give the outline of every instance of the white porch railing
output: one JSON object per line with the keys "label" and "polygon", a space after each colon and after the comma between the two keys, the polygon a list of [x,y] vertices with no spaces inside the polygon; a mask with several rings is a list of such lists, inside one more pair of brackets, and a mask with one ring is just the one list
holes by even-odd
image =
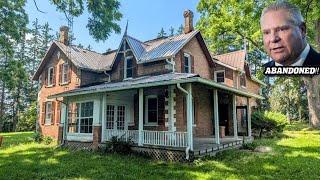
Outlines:
{"label": "white porch railing", "polygon": [[185,147],[188,145],[187,138],[187,133],[185,132],[177,132],[159,131],[148,131],[144,130],[143,133],[143,144],[154,145],[164,146],[179,147]]}
{"label": "white porch railing", "polygon": [[130,140],[134,142],[134,143],[138,143],[138,139],[139,135],[138,130],[117,130],[111,129],[107,129],[105,130],[106,134],[106,139],[107,141],[112,140],[110,139],[114,136],[122,139],[125,141],[129,141]]}
{"label": "white porch railing", "polygon": [[[142,138],[143,142],[141,143],[148,145],[166,146],[173,147],[187,147],[188,145],[187,136],[187,132],[178,132],[158,131],[153,131],[143,130],[142,133]],[[112,137],[115,136],[122,139],[126,141],[130,140],[134,142],[134,143],[138,143],[139,135],[139,131],[137,130],[122,130],[106,129],[105,131],[107,141],[111,140]]]}

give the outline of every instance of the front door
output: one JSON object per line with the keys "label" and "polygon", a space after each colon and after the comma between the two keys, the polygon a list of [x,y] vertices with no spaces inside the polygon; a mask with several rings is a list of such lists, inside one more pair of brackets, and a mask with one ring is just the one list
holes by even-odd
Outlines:
{"label": "front door", "polygon": [[126,115],[126,107],[123,105],[107,104],[106,109],[106,129],[114,129],[123,130],[127,129],[126,122],[125,123]]}

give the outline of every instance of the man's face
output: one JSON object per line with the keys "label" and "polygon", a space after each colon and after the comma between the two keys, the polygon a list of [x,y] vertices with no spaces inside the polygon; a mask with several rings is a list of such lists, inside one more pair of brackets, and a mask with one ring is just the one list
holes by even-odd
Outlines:
{"label": "man's face", "polygon": [[275,11],[270,11],[265,13],[261,19],[261,27],[263,34],[263,38],[264,46],[269,56],[278,63],[285,65],[289,65],[293,63],[301,53],[306,45],[304,41],[305,33],[306,33],[304,25],[298,26],[293,24],[290,20],[289,13],[284,10],[279,10]]}

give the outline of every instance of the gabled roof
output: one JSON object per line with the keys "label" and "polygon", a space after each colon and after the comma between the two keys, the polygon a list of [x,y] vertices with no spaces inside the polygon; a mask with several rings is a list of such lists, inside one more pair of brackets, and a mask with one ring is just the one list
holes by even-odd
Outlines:
{"label": "gabled roof", "polygon": [[246,60],[246,55],[247,51],[245,50],[240,50],[220,55],[213,55],[213,58],[217,60],[216,62],[221,62],[222,64],[220,65],[226,65],[226,67],[230,67],[234,70],[238,70],[246,73],[250,79],[262,85],[266,86],[266,84],[256,78],[251,74],[249,66]]}
{"label": "gabled roof", "polygon": [[169,58],[175,56],[175,54],[187,44],[191,39],[192,38],[198,34],[201,34],[197,30],[190,32],[190,33],[177,35],[165,38],[160,38],[149,41],[143,42],[125,34],[121,43],[121,45],[125,39],[128,43],[133,52],[133,53],[136,57],[137,61],[138,64],[143,63],[155,61],[157,60]]}
{"label": "gabled roof", "polygon": [[50,58],[49,58],[55,51],[58,47],[67,57],[70,56],[70,61],[77,67],[81,69],[84,69],[92,71],[101,72],[105,70],[110,70],[116,51],[112,51],[106,54],[102,54],[95,52],[87,50],[74,46],[69,46],[69,50],[66,45],[57,41],[53,41],[53,42],[47,51],[36,72],[33,77],[33,80],[37,80],[39,77],[43,68],[45,67],[45,65]]}
{"label": "gabled roof", "polygon": [[239,70],[244,71],[245,60],[246,56],[246,51],[244,50],[238,50],[240,51],[236,51],[224,54],[218,55],[214,55],[213,58],[216,59],[221,62],[234,68]]}

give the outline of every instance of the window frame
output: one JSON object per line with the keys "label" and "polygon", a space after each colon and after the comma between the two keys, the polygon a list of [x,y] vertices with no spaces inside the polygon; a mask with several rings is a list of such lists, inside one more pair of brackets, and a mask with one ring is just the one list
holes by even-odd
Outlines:
{"label": "window frame", "polygon": [[51,76],[50,70],[51,71],[52,69],[52,75],[54,75],[54,67],[49,67],[47,73],[47,78],[48,76],[47,81],[47,87],[52,87],[53,85],[54,76]]}
{"label": "window frame", "polygon": [[[183,60],[184,64],[183,66],[184,70],[183,68],[184,73],[192,73],[191,72],[191,55],[187,53],[184,53],[184,57],[183,55],[184,59]],[[186,56],[188,59],[188,67],[187,65],[188,71],[187,72],[185,71],[186,69],[186,64],[185,66],[186,62],[185,64],[186,61],[185,60]]]}
{"label": "window frame", "polygon": [[[220,83],[225,83],[225,70],[216,70],[218,71],[214,71],[214,78],[215,82]],[[217,79],[217,74],[220,73],[223,72],[223,76],[224,74],[223,78],[223,82],[218,82]]]}
{"label": "window frame", "polygon": [[[94,112],[94,101],[88,100],[84,100],[86,101],[78,101],[72,102],[73,105],[74,103],[76,107],[78,103],[79,104],[79,108],[76,109],[77,112],[75,112],[76,114],[74,118],[75,118],[76,124],[76,128],[77,132],[70,132],[69,129],[69,117],[70,119],[69,113],[69,109],[68,111],[68,121],[67,125],[68,125],[67,129],[67,133],[72,134],[93,134],[93,130]],[[81,132],[81,120],[83,119],[92,119],[91,128],[91,132]],[[90,116],[82,117],[82,104],[84,104],[85,103],[92,103],[92,116]],[[69,108],[69,104],[68,107]]]}
{"label": "window frame", "polygon": [[[239,80],[240,87],[244,88],[248,87],[246,85],[246,77],[245,73],[242,73],[241,75],[240,73]],[[243,76],[244,84],[244,86],[241,82],[241,80]]]}
{"label": "window frame", "polygon": [[[63,63],[62,66],[61,74],[62,73],[61,77],[62,75],[61,80],[62,82],[61,83],[62,85],[70,83],[69,82],[69,78],[71,78],[67,76],[69,76],[69,69],[70,67],[68,63]],[[64,78],[65,76],[66,74],[66,78]],[[66,66],[69,68],[64,67]],[[66,68],[67,70],[65,73]]]}
{"label": "window frame", "polygon": [[[53,107],[53,103],[52,101],[49,101],[45,102],[45,120],[44,124],[47,125],[51,125],[52,121],[52,117],[54,112]],[[48,109],[49,104],[51,105],[50,112],[49,111],[49,107]],[[48,118],[48,114],[50,114],[50,118]]]}
{"label": "window frame", "polygon": [[[133,77],[133,60],[134,60],[133,56],[127,56],[126,58],[125,56],[124,65],[124,79],[132,79]],[[127,77],[127,73],[128,67],[127,66],[127,62],[130,58],[132,61],[132,67],[130,68],[131,70],[131,77]]]}
{"label": "window frame", "polygon": [[[159,119],[158,114],[159,111],[158,106],[158,96],[156,95],[149,95],[145,97],[146,101],[145,102],[145,125],[148,126],[158,126]],[[149,115],[148,117],[149,110],[148,103],[149,99],[155,99],[157,100],[156,109],[156,122],[149,122]]]}

